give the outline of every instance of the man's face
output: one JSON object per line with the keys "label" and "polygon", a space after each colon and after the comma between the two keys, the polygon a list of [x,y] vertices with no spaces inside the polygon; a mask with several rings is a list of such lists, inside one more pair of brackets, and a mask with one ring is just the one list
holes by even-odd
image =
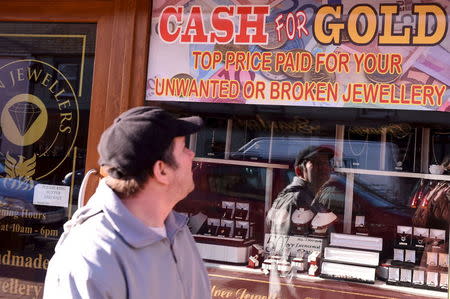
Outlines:
{"label": "man's face", "polygon": [[181,137],[175,137],[174,140],[173,153],[172,153],[177,165],[179,165],[175,168],[172,168],[171,183],[172,190],[175,192],[175,199],[181,200],[185,198],[189,193],[193,191],[194,187],[192,168],[193,159],[195,155],[194,152],[189,149],[185,147],[185,136]]}
{"label": "man's face", "polygon": [[314,189],[319,189],[330,177],[331,172],[332,168],[331,169],[330,161],[328,155],[323,153],[319,153],[305,162],[303,169],[303,179],[311,183]]}

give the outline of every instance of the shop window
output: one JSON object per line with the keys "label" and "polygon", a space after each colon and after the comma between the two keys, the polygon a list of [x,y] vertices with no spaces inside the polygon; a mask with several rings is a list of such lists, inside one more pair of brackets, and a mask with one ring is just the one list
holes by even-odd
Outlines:
{"label": "shop window", "polygon": [[25,298],[42,298],[43,284],[48,263],[54,252],[55,246],[63,230],[63,225],[77,210],[79,189],[84,172],[89,122],[96,24],[85,24],[2,22],[0,26],[0,83],[1,87],[0,100],[1,116],[0,155],[0,298],[12,298],[18,296]]}
{"label": "shop window", "polygon": [[[448,149],[448,128],[441,124],[429,129],[425,123],[387,122],[377,120],[357,126],[339,118],[338,112],[331,121],[325,108],[316,119],[306,119],[307,109],[298,109],[280,119],[281,112],[228,114],[224,105],[221,113],[199,113],[206,121],[206,127],[197,135],[195,148],[199,149],[194,165],[195,190],[175,208],[190,217],[190,225],[201,254],[213,274],[219,269],[230,269],[233,274],[250,272],[253,278],[264,280],[265,273],[273,284],[273,274],[287,284],[302,285],[307,276],[316,275],[326,278],[371,283],[376,281],[412,287],[414,283],[432,284],[436,272],[438,284],[433,290],[440,290],[439,277],[445,277],[445,267],[430,266],[434,258],[439,264],[439,253],[445,258],[447,250],[448,220],[438,213],[424,212],[432,199],[436,199],[436,192],[449,180],[443,171],[429,172],[429,165],[441,164]],[[283,190],[293,181],[296,174],[293,164],[298,153],[310,146],[333,148],[334,156],[329,162],[333,169],[327,181],[314,196],[324,209],[313,209],[307,226],[297,225],[297,231],[290,230],[285,234],[274,233],[270,218],[271,211]],[[291,222],[307,216],[299,209],[294,209],[286,215],[278,214],[275,220]],[[208,138],[214,130],[222,143],[213,155],[207,155],[203,148],[213,148]],[[324,217],[331,217],[324,234],[323,227],[312,224],[319,213]],[[189,113],[173,104],[163,104],[165,108],[175,113]],[[317,272],[312,271],[308,259],[320,260]],[[202,112],[204,106],[192,104],[187,110]],[[247,286],[249,290],[257,291],[256,286]],[[406,237],[407,243],[400,241]]]}

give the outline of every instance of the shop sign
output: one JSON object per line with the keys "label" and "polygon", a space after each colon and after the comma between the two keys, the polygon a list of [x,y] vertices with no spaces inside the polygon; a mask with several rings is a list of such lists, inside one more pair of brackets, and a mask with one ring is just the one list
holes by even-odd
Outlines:
{"label": "shop sign", "polygon": [[264,251],[270,254],[281,254],[285,253],[292,257],[296,257],[298,255],[302,255],[305,253],[310,254],[315,251],[322,252],[324,247],[327,245],[327,239],[322,237],[293,236],[272,234],[266,233],[264,240]]}
{"label": "shop sign", "polygon": [[[1,115],[0,120],[3,136],[0,151],[4,159],[4,167],[5,176],[1,181],[5,188],[13,190],[32,190],[37,181],[46,177],[56,170],[70,154],[76,139],[79,125],[79,113],[77,97],[71,84],[59,70],[45,61],[29,59],[11,61],[0,68],[0,88],[2,95]],[[59,158],[57,159],[45,159],[50,156]]]}
{"label": "shop sign", "polygon": [[371,108],[441,111],[450,111],[450,38],[448,32],[448,14],[450,7],[446,1],[420,1],[416,4],[409,1],[399,1],[392,3],[360,4],[352,0],[344,0],[338,5],[330,5],[318,0],[296,1],[250,1],[236,0],[230,1],[201,0],[195,1],[154,1],[152,16],[146,98],[150,101],[168,101],[280,105]]}

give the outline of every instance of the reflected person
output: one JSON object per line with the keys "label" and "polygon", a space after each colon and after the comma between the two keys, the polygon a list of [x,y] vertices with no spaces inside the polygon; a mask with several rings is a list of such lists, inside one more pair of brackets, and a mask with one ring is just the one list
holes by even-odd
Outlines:
{"label": "reflected person", "polygon": [[297,227],[292,223],[298,211],[303,211],[311,209],[311,213],[316,213],[329,205],[329,200],[324,197],[316,197],[322,192],[324,184],[329,180],[332,169],[331,160],[334,156],[334,150],[326,146],[310,146],[298,153],[294,165],[295,176],[290,184],[279,193],[268,213],[266,221],[270,228],[270,232],[274,234],[283,234],[285,235],[298,234]]}

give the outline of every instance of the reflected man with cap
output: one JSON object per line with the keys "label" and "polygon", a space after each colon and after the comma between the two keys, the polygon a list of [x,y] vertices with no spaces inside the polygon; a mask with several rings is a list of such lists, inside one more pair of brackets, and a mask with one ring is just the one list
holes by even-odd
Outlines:
{"label": "reflected man with cap", "polygon": [[194,153],[185,146],[185,136],[199,131],[203,121],[198,117],[176,119],[162,109],[153,107],[136,107],[120,115],[102,135],[98,147],[100,158],[99,163],[109,175],[100,181],[98,188],[85,207],[78,210],[64,226],[64,231],[55,249],[55,253],[50,262],[45,282],[44,298],[197,298],[211,298],[210,285],[207,273],[188,228],[186,217],[173,211],[173,207],[194,189],[192,166]]}
{"label": "reflected man with cap", "polygon": [[271,233],[288,235],[297,234],[296,228],[292,223],[297,214],[296,211],[303,211],[307,212],[311,209],[310,215],[312,216],[322,205],[317,203],[316,196],[319,192],[324,184],[329,180],[332,169],[330,161],[334,156],[334,152],[332,148],[324,146],[309,146],[298,153],[294,165],[295,176],[292,182],[279,193],[267,215],[267,222],[271,230]]}

